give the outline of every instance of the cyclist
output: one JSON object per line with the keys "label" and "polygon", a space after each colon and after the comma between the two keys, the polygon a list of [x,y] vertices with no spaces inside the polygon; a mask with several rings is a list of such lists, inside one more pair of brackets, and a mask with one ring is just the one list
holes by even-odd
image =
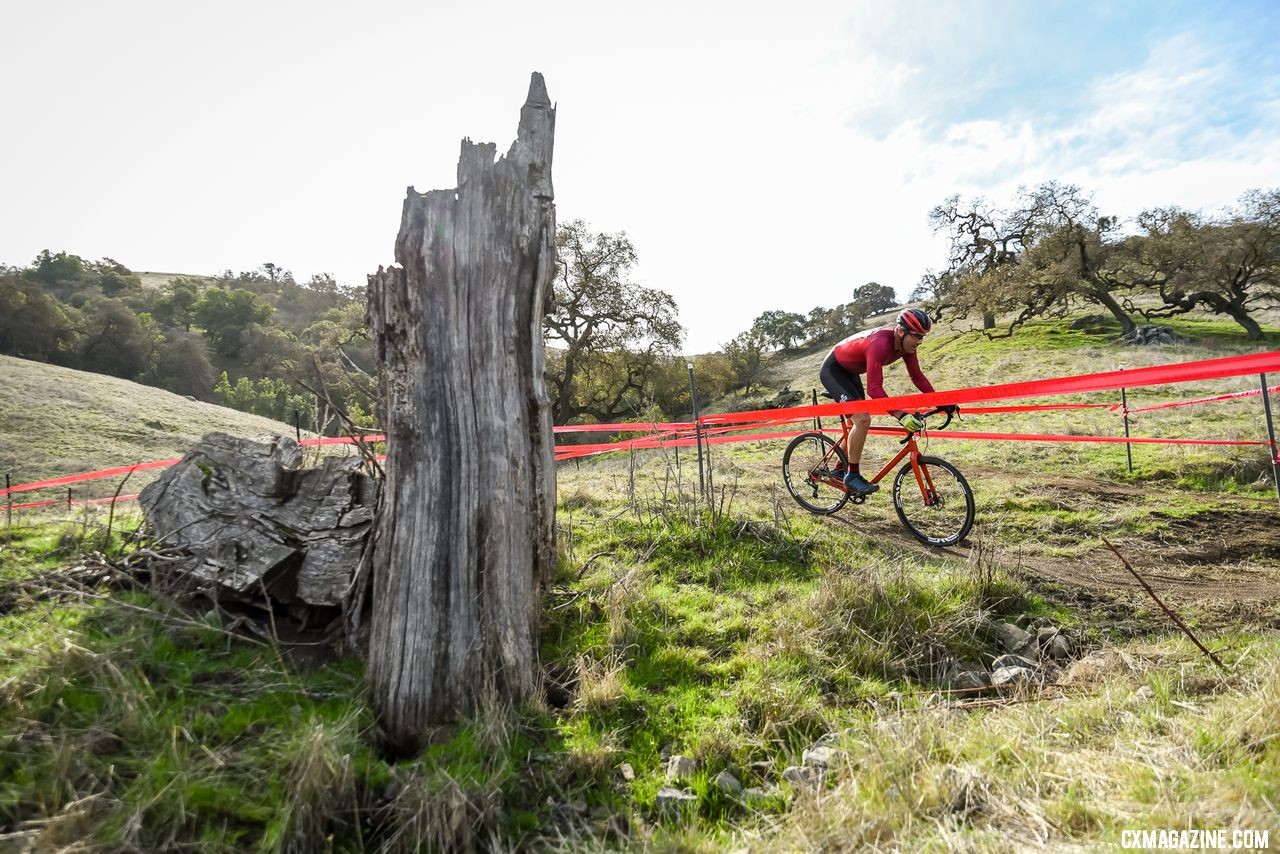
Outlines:
{"label": "cyclist", "polygon": [[[833,399],[840,402],[887,397],[883,387],[883,367],[899,359],[903,360],[912,381],[920,392],[929,393],[935,390],[920,368],[916,352],[926,334],[931,330],[932,322],[926,312],[917,308],[907,308],[900,312],[894,324],[855,333],[836,344],[827,356],[820,370],[820,380]],[[871,420],[869,413],[855,413],[847,416],[853,420],[846,447],[847,471],[836,470],[848,490],[865,495],[876,492],[880,487],[861,476],[859,466]],[[895,410],[890,412],[909,433],[919,430],[924,424],[916,415]],[[859,375],[866,372],[868,385],[865,392]],[[958,411],[958,406],[943,407],[951,413]]]}

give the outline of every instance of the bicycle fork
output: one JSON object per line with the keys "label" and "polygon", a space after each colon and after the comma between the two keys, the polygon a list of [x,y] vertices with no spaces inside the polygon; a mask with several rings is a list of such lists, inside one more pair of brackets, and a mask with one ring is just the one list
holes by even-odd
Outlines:
{"label": "bicycle fork", "polygon": [[919,487],[926,507],[933,507],[938,501],[937,494],[929,469],[919,462],[919,452],[914,452],[911,456],[912,469]]}

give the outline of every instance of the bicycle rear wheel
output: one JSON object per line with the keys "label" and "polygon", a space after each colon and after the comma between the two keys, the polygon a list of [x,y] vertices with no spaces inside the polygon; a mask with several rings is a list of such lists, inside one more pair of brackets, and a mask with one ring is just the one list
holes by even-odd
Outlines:
{"label": "bicycle rear wheel", "polygon": [[798,435],[789,444],[784,453],[782,467],[784,481],[791,495],[805,509],[817,514],[827,515],[837,512],[849,499],[849,493],[841,486],[836,486],[833,471],[838,465],[844,467],[846,463],[845,452],[830,438],[823,433],[810,432]]}
{"label": "bicycle rear wheel", "polygon": [[951,464],[939,458],[920,456],[918,460],[921,478],[924,482],[923,492],[910,461],[899,470],[893,485],[893,502],[899,518],[912,534],[928,545],[949,546],[961,542],[969,532],[975,519],[975,503],[971,488],[961,473]]}

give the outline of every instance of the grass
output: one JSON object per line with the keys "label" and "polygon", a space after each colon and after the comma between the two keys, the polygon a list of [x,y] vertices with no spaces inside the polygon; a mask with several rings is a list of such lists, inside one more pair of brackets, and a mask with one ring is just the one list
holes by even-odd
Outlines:
{"label": "grass", "polygon": [[[889,501],[871,501],[826,520],[800,512],[779,483],[780,443],[763,441],[713,449],[712,501],[694,501],[695,466],[658,451],[566,464],[558,469],[557,571],[543,609],[541,657],[547,672],[546,697],[518,708],[488,697],[470,717],[435,732],[420,755],[396,762],[381,755],[360,661],[340,655],[315,664],[263,642],[230,636],[215,614],[179,607],[154,590],[72,584],[79,555],[122,548],[119,536],[105,543],[98,509],[62,523],[18,524],[0,550],[0,843],[113,850],[294,851],[552,850],[754,851],[1087,848],[1116,845],[1123,830],[1176,827],[1280,829],[1280,615],[1273,602],[1223,616],[1205,603],[1178,603],[1181,613],[1230,668],[1221,674],[1148,603],[1065,592],[1025,569],[1046,561],[1099,567],[1099,533],[1135,552],[1157,553],[1207,519],[1258,518],[1265,493],[1249,453],[1138,449],[1131,478],[1116,447],[1018,445],[1013,466],[1008,445],[937,441],[932,450],[958,462],[978,491],[979,520],[970,550],[926,550],[904,535]],[[997,621],[1061,627],[1078,647],[1057,691],[1027,690],[1007,704],[977,703],[941,692],[943,674],[955,662],[991,663]],[[939,336],[924,362],[949,384],[1098,369],[1121,358],[1085,329],[1081,340],[1046,326],[1036,344],[1036,365],[1005,344]],[[1234,403],[1195,418],[1178,409],[1141,427],[1248,435],[1248,405]],[[783,776],[820,739],[837,749],[823,784],[812,791]],[[671,784],[695,795],[681,812],[659,809],[658,791]],[[1099,429],[1037,413],[1020,423],[1052,431]],[[670,758],[692,759],[693,771],[669,780]],[[1237,568],[1258,577],[1276,570],[1250,559]],[[734,795],[716,782],[726,772],[748,790]]]}
{"label": "grass", "polygon": [[[440,732],[420,755],[395,764],[379,756],[358,660],[303,667],[271,648],[236,640],[143,590],[46,599],[0,596],[0,822],[10,838],[154,850],[183,845],[211,851],[410,850],[495,846],[671,850],[966,847],[993,851],[1017,844],[1110,844],[1128,826],[1273,826],[1277,761],[1277,640],[1273,633],[1228,632],[1213,641],[1234,672],[1220,677],[1183,641],[1158,631],[1082,659],[1063,694],[1011,707],[953,708],[936,693],[939,676],[952,660],[987,661],[993,653],[992,620],[1052,621],[1088,646],[1115,646],[1088,614],[1046,599],[990,551],[959,560],[906,547],[876,532],[897,521],[868,514],[863,530],[849,532],[780,504],[756,467],[771,467],[767,449],[747,446],[741,456],[718,451],[715,478],[725,490],[712,508],[672,493],[665,459],[657,453],[561,470],[560,563],[544,622],[542,656],[556,686],[546,702],[513,709],[493,699],[469,720]],[[83,525],[19,529],[2,554],[8,592],[35,573],[57,571],[95,529]],[[794,788],[781,773],[823,736],[841,752],[819,792]],[[695,772],[676,783],[697,796],[688,811],[664,816],[655,802],[675,753],[693,759]],[[1028,520],[1056,513],[1081,529],[1106,523],[1105,513],[1074,518],[1049,495],[1024,494],[1009,511]],[[1154,505],[1117,512],[1135,532],[1156,524]],[[715,782],[728,771],[753,793],[733,796]],[[1213,501],[1203,495],[1177,509],[1189,517]]]}
{"label": "grass", "polygon": [[[220,431],[243,436],[294,435],[293,426],[104,375],[82,372],[47,364],[0,355],[0,457],[0,469],[9,474],[13,485],[140,462],[182,457],[206,432]],[[72,485],[74,500],[112,496],[123,478],[112,478]],[[15,503],[66,498],[66,486],[52,490],[15,494]],[[134,473],[125,484],[124,494],[135,492],[158,476],[158,470]]]}

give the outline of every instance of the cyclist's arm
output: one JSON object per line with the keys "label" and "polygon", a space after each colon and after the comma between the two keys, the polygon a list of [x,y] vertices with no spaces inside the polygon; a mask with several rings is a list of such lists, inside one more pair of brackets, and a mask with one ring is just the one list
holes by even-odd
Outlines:
{"label": "cyclist's arm", "polygon": [[903,361],[908,371],[910,378],[918,390],[923,393],[933,393],[935,390],[920,368],[917,353],[911,353],[903,355]]}

